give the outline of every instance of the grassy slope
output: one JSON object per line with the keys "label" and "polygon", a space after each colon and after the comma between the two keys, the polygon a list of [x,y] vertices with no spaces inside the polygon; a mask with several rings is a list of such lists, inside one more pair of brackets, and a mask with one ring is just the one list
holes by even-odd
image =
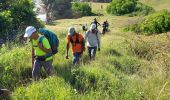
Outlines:
{"label": "grassy slope", "polygon": [[145,4],[146,4],[150,6],[155,8],[153,9],[159,10],[166,9],[170,10],[170,1],[168,0],[138,0]]}
{"label": "grassy slope", "polygon": [[[52,25],[45,26],[51,30],[57,32],[60,38],[60,53],[55,56],[54,64],[55,72],[59,78],[55,79],[55,77],[49,78],[40,82],[34,82],[25,89],[25,87],[18,88],[13,95],[14,95],[14,99],[23,99],[27,98],[32,99],[41,99],[47,97],[46,99],[63,99],[65,96],[65,99],[114,99],[122,100],[133,99],[161,99],[168,100],[170,97],[170,83],[169,76],[164,75],[170,69],[166,66],[170,65],[164,58],[170,54],[169,47],[169,33],[153,36],[144,36],[136,35],[133,33],[125,33],[120,31],[119,29],[124,26],[128,25],[136,21],[140,20],[140,17],[111,16],[106,14],[105,12],[100,12],[106,16],[97,17],[95,16],[89,17],[84,17],[77,19],[64,19],[55,21]],[[102,37],[102,43],[101,52],[97,53],[97,57],[96,61],[89,62],[87,58],[87,52],[83,57],[84,59],[82,64],[80,64],[80,68],[74,68],[70,73],[71,54],[69,60],[66,60],[63,55],[65,55],[65,35],[61,34],[62,33],[66,34],[66,29],[72,25],[76,26],[78,30],[83,33],[79,24],[87,23],[89,26],[94,17],[96,17],[99,22],[102,22],[107,19],[110,24],[110,32]],[[137,48],[136,43],[140,41],[144,41],[142,43],[147,45],[151,51],[158,50],[164,53],[157,53],[160,55],[153,55],[153,59],[148,61],[147,59],[143,58],[139,58],[130,53],[129,54],[130,47],[133,49]],[[160,0],[158,4],[155,3],[156,0],[149,0],[149,4],[146,0],[141,0],[141,1],[150,5],[152,5],[158,10],[163,8],[162,4],[165,5],[169,3],[169,0]],[[73,75],[77,75],[76,82],[81,86],[80,90],[77,85],[70,83],[70,80]],[[103,11],[100,8],[101,4],[92,4],[93,10],[95,12]],[[89,89],[91,86],[88,81],[92,79],[96,79],[95,83],[93,87],[98,87],[95,91]],[[82,90],[88,90],[88,93],[86,93]],[[161,58],[157,58],[157,56],[161,55],[162,54]],[[134,44],[129,46],[128,42]],[[109,89],[105,89],[106,84]],[[71,88],[75,87],[76,91]],[[46,90],[42,90],[43,86]],[[55,92],[57,91],[61,91],[61,93]],[[34,91],[34,94],[30,93]],[[106,3],[103,7],[105,8]],[[169,9],[168,6],[165,7]],[[75,92],[79,91],[80,93]],[[163,54],[167,54],[165,56]],[[166,63],[165,65],[164,60]],[[143,47],[140,48],[143,49]]]}

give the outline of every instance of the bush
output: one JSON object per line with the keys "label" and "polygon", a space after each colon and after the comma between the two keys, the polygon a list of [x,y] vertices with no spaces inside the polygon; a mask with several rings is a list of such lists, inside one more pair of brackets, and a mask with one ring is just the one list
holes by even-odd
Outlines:
{"label": "bush", "polygon": [[11,16],[11,11],[4,11],[0,13],[0,30],[1,28],[0,33],[0,37],[6,37],[7,34],[4,33],[6,33],[10,30],[7,29],[10,29],[12,27],[11,24],[13,20],[13,18]]}
{"label": "bush", "polygon": [[91,8],[88,3],[73,3],[72,6],[72,10],[74,14],[72,15],[78,15],[76,14],[83,16],[88,16],[92,15]]}
{"label": "bush", "polygon": [[132,13],[131,14],[130,16],[139,15],[146,15],[153,11],[153,9],[151,7],[144,5],[141,3],[137,2],[137,0],[113,0],[110,4],[109,6],[108,4],[106,11],[107,9],[107,13],[117,15],[121,15],[128,14]]}
{"label": "bush", "polygon": [[112,57],[112,63],[116,69],[126,74],[132,75],[133,74],[137,73],[140,67],[140,63],[139,60],[138,60],[134,57],[129,56],[125,55],[127,56],[118,57],[120,58]]}
{"label": "bush", "polygon": [[150,15],[145,17],[143,21],[134,25],[128,26],[130,27],[125,28],[125,30],[128,30],[133,31],[138,33],[142,33],[146,35],[156,34],[160,33],[164,33],[170,31],[170,12],[169,12],[165,10],[163,11],[161,11]]}
{"label": "bush", "polygon": [[[28,66],[27,66],[29,62],[27,61],[31,61],[30,57],[28,52],[26,52],[28,48],[27,49],[25,48],[15,48],[14,44],[13,47],[16,49],[10,50],[9,50],[8,46],[3,45],[1,49],[0,50],[1,53],[0,54],[1,58],[0,56],[0,63],[1,73],[0,78],[1,82],[0,80],[0,85],[2,85],[2,86],[10,89],[14,89],[15,86],[19,85],[18,83],[22,81],[24,77],[27,78],[29,77],[28,72],[25,72],[23,71],[30,67]],[[24,73],[24,76],[22,74]],[[30,75],[31,77],[31,74]]]}
{"label": "bush", "polygon": [[70,86],[68,84],[67,85],[63,79],[55,77],[50,77],[50,78],[37,82],[35,82],[32,84],[27,87],[29,88],[23,87],[21,87],[15,90],[15,92],[13,94],[13,99],[18,100],[23,100],[27,99],[32,100],[71,100],[71,96],[73,95]]}
{"label": "bush", "polygon": [[36,15],[34,11],[33,10],[34,6],[32,2],[32,0],[19,0],[9,3],[11,4],[9,8],[7,9],[9,10],[3,10],[0,14],[0,28],[3,30],[0,30],[0,38],[2,38],[6,40],[7,37],[11,39],[12,40],[15,36],[15,35],[19,33],[19,31],[21,31],[25,30],[26,26],[27,26],[31,25],[37,27],[35,28],[44,27],[44,24],[37,19],[36,20]]}
{"label": "bush", "polygon": [[[104,68],[100,68],[93,66],[86,66],[76,70],[74,70],[72,74],[71,83],[74,87],[79,92],[84,95],[86,95],[86,100],[87,98],[96,99],[117,99],[124,100],[129,99],[140,98],[139,90],[132,84],[135,84],[131,81],[135,79],[129,80],[127,77],[120,73],[119,72],[117,76],[116,73],[111,73],[106,70],[102,69]],[[81,98],[84,98],[82,95]],[[100,67],[102,67],[101,65]]]}
{"label": "bush", "polygon": [[146,17],[145,17],[144,21],[140,24],[140,30],[146,34],[146,35],[150,35],[156,33],[161,33],[166,32],[170,30],[170,12],[166,11],[160,11],[162,12],[158,12],[153,14]]}
{"label": "bush", "polygon": [[117,80],[114,75],[113,75],[106,71],[107,72],[102,72],[102,70],[98,68],[92,67],[84,67],[77,70],[75,70],[72,72],[72,76],[70,80],[71,83],[74,87],[76,89],[80,92],[82,92],[94,90],[98,90],[109,91],[112,86],[113,88],[116,83],[117,85]]}
{"label": "bush", "polygon": [[151,7],[143,4],[139,2],[138,2],[136,6],[136,10],[135,8],[137,15],[147,15],[154,12],[154,9]]}

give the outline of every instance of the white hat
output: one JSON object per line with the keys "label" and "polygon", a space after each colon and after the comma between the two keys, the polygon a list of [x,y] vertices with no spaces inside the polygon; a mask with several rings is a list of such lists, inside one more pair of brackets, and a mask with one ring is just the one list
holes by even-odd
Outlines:
{"label": "white hat", "polygon": [[75,28],[73,27],[69,27],[68,31],[68,35],[73,35],[75,32]]}
{"label": "white hat", "polygon": [[24,37],[28,37],[29,38],[32,34],[33,33],[36,31],[36,28],[32,26],[28,26],[25,31]]}
{"label": "white hat", "polygon": [[91,24],[90,29],[91,30],[95,29],[96,28],[96,24]]}

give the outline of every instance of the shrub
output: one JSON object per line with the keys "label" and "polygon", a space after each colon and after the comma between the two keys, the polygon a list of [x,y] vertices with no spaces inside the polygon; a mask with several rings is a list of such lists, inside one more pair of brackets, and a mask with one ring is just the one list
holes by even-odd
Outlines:
{"label": "shrub", "polygon": [[112,62],[116,69],[117,69],[122,72],[126,74],[130,74],[128,75],[133,74],[134,74],[138,72],[140,66],[140,62],[134,57],[132,57],[125,55],[127,56],[123,56],[119,58],[113,57],[112,58]]}
{"label": "shrub", "polygon": [[86,68],[84,67],[77,70],[75,70],[72,72],[72,76],[70,80],[71,83],[74,87],[76,89],[80,92],[82,92],[94,90],[98,90],[109,91],[112,86],[113,88],[116,83],[117,85],[117,80],[114,75],[113,75],[106,71],[107,72],[102,72],[102,70],[98,68],[94,67],[90,67]]}
{"label": "shrub", "polygon": [[73,3],[72,6],[72,10],[75,16],[76,15],[78,14],[79,15],[80,14],[82,16],[88,16],[92,15],[91,8],[88,3]]}
{"label": "shrub", "polygon": [[37,82],[35,82],[28,86],[28,88],[24,87],[17,88],[13,94],[13,99],[22,100],[28,99],[33,100],[33,99],[36,100],[70,100],[73,92],[72,93],[70,86],[68,84],[67,85],[63,79],[55,77],[50,77],[50,78]]}
{"label": "shrub", "polygon": [[[104,69],[92,66],[89,67],[87,66],[84,67],[73,71],[72,74],[71,83],[76,90],[82,94],[83,94],[83,96],[79,96],[82,98],[84,98],[84,94],[86,98],[97,99],[119,99],[121,100],[139,98],[141,97],[139,93],[139,90],[135,87],[133,81],[136,79],[129,79],[124,75],[119,72],[117,76],[116,73],[111,73],[106,70],[106,68],[104,71]],[[101,65],[100,67],[102,67]]]}
{"label": "shrub", "polygon": [[138,2],[135,9],[138,16],[139,15],[147,15],[154,12],[154,9],[151,7],[143,4],[139,2]]}
{"label": "shrub", "polygon": [[[26,48],[16,48],[12,50],[9,50],[8,46],[4,46],[3,44],[3,46],[0,50],[1,54],[0,55],[1,56],[0,59],[1,74],[0,81],[1,79],[0,83],[2,86],[7,88],[14,89],[15,86],[19,85],[18,83],[26,79],[24,79],[24,77],[26,78],[30,77],[28,76],[29,72],[25,72],[24,71],[24,70],[26,71],[27,68],[29,68],[29,66],[27,66],[28,62],[28,60],[31,61],[29,56],[30,54],[25,51],[27,51]],[[15,47],[14,44],[13,47]],[[22,74],[24,73],[24,76]]]}
{"label": "shrub", "polygon": [[132,25],[126,28],[126,30],[128,30],[133,31],[138,33],[142,33],[146,35],[156,34],[160,33],[164,33],[170,31],[170,12],[169,12],[165,10],[163,11],[161,11],[150,15],[145,17],[144,20],[139,23],[138,23],[134,25]]}
{"label": "shrub", "polygon": [[161,33],[166,32],[170,30],[170,12],[166,11],[160,11],[162,12],[158,12],[153,14],[146,17],[145,17],[144,21],[140,24],[140,30],[146,34],[146,35],[150,35],[156,33]]}
{"label": "shrub", "polygon": [[34,11],[33,10],[34,6],[32,2],[32,0],[17,0],[15,1],[10,3],[10,8],[9,6],[8,10],[2,10],[2,12],[0,12],[0,28],[1,28],[0,33],[0,35],[1,33],[0,38],[2,38],[6,40],[7,37],[12,40],[15,36],[15,35],[19,33],[19,31],[21,31],[25,30],[26,26],[27,26],[31,25],[37,27],[35,28],[44,27],[44,25],[40,20],[36,19],[36,15]]}
{"label": "shrub", "polygon": [[4,11],[0,13],[0,30],[1,28],[0,33],[0,37],[6,37],[7,34],[4,33],[6,33],[10,30],[7,29],[10,29],[12,26],[12,24],[11,24],[13,20],[13,18],[11,16],[11,11]]}
{"label": "shrub", "polygon": [[117,15],[121,15],[128,14],[132,13],[131,14],[130,16],[139,15],[146,15],[153,11],[154,10],[150,7],[142,4],[143,3],[136,2],[139,0],[113,0],[110,4],[109,6],[108,4],[106,11],[107,9],[107,13]]}

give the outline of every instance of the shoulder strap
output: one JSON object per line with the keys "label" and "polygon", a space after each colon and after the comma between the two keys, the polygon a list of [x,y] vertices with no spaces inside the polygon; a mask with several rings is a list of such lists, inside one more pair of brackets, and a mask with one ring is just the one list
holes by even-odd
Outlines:
{"label": "shoulder strap", "polygon": [[70,42],[73,43],[73,40],[71,35],[70,38]]}
{"label": "shoulder strap", "polygon": [[44,36],[40,36],[39,41],[41,43],[42,43]]}
{"label": "shoulder strap", "polygon": [[73,43],[80,43],[79,38],[79,34],[75,34],[76,36],[76,40],[74,42],[72,38],[73,36],[70,37],[70,42]]}

